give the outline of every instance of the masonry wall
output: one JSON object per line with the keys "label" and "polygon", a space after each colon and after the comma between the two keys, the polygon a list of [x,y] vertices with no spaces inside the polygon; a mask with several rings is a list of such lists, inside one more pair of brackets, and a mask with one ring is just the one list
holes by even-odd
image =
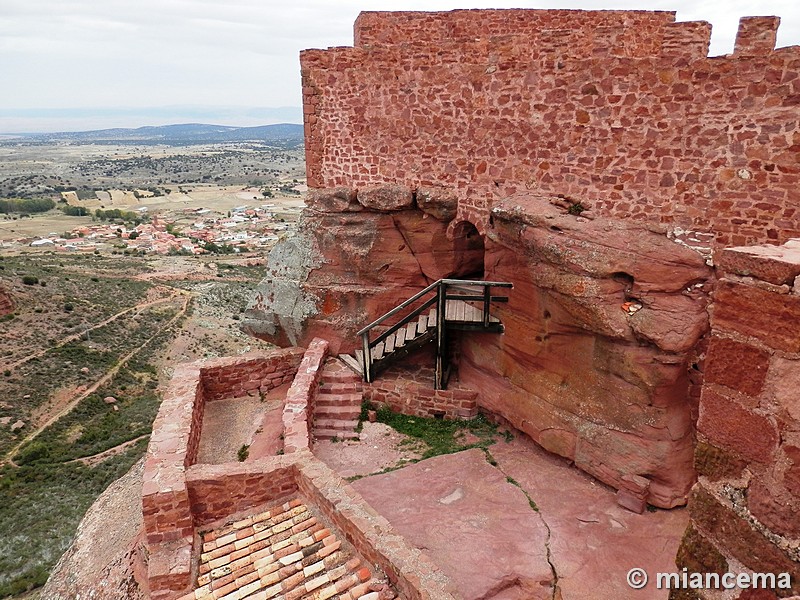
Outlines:
{"label": "masonry wall", "polygon": [[287,393],[283,414],[284,440],[284,448],[287,453],[311,449],[311,427],[313,420],[315,400],[324,363],[328,353],[328,342],[320,338],[315,338],[309,345],[297,370],[296,375],[290,388]]}
{"label": "masonry wall", "polygon": [[800,47],[773,50],[778,18],[743,18],[734,55],[707,58],[710,27],[707,23],[674,23],[673,13],[621,11],[483,11],[442,13],[364,13],[356,24],[356,47],[306,51],[301,54],[306,135],[308,181],[311,188],[363,188],[375,185],[440,186],[458,193],[460,218],[485,225],[494,202],[515,192],[530,190],[562,195],[591,207],[592,213],[659,226],[681,240],[696,246],[781,242],[800,235],[800,164],[800,124],[796,116],[800,100]]}
{"label": "masonry wall", "polygon": [[[317,338],[310,343],[307,350],[292,348],[185,365],[176,369],[155,422],[146,460],[143,490],[143,508],[147,554],[147,587],[153,600],[175,598],[192,589],[196,579],[194,556],[198,550],[195,532],[245,515],[284,498],[302,495],[345,535],[361,555],[383,570],[408,600],[453,600],[451,582],[422,552],[412,547],[343,480],[311,454],[308,443],[308,429],[321,370],[328,352],[327,341]],[[293,382],[287,394],[284,422],[288,449],[285,455],[225,464],[193,464],[205,402],[214,398],[226,398],[264,388],[252,387],[252,381],[261,382],[261,386],[271,386],[282,380],[286,373],[294,374]]]}
{"label": "masonry wall", "polygon": [[690,499],[691,522],[678,556],[678,567],[687,567],[690,572],[740,572],[746,569],[769,573],[790,573],[793,586],[790,590],[778,590],[781,597],[800,593],[800,395],[800,239],[779,247],[732,248],[717,254],[722,277],[715,294],[712,315],[712,332],[705,362],[705,380],[702,391],[695,462],[700,477]]}
{"label": "masonry wall", "polygon": [[[265,354],[257,353],[178,366],[175,371],[154,422],[143,473],[142,506],[145,535],[149,554],[148,565],[148,585],[153,599],[172,597],[176,592],[190,588],[192,581],[192,555],[195,527],[229,510],[233,512],[265,502],[264,497],[279,497],[294,489],[287,476],[270,478],[268,482],[237,465],[234,473],[223,476],[212,469],[215,477],[209,477],[202,468],[190,469],[196,457],[202,426],[205,403],[217,399],[245,396],[248,392],[267,391],[292,379],[301,361],[303,350],[299,348],[286,348]],[[192,473],[191,486],[187,485],[187,470]],[[209,498],[204,502],[198,502],[198,494]]]}
{"label": "masonry wall", "polygon": [[477,391],[461,386],[451,382],[447,390],[436,390],[432,388],[433,374],[428,373],[417,382],[413,377],[413,373],[401,374],[394,372],[391,376],[379,377],[372,383],[364,384],[365,399],[379,405],[387,405],[392,411],[407,415],[429,418],[468,419],[476,417],[478,413]]}

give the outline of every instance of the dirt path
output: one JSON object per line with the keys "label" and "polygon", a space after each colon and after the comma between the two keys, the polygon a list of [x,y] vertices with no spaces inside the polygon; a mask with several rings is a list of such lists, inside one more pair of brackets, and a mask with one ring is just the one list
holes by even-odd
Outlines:
{"label": "dirt path", "polygon": [[123,452],[129,447],[144,439],[149,438],[151,434],[145,434],[138,437],[93,455],[88,456],[66,461],[66,464],[75,463],[80,463],[90,467],[95,465],[112,456],[118,455]]}
{"label": "dirt path", "polygon": [[135,311],[140,311],[149,307],[174,301],[183,291],[170,287],[171,293],[169,297],[159,299],[140,303],[123,310],[109,317],[97,324],[78,333],[66,337],[57,343],[49,347],[29,355],[18,360],[13,363],[5,365],[0,365],[1,369],[13,369],[26,363],[32,360],[43,356],[52,350],[63,346],[73,341],[77,341],[89,332],[103,327],[116,320],[122,316]]}
{"label": "dirt path", "polygon": [[[49,426],[63,416],[67,414],[81,401],[93,393],[112,378],[119,370],[123,366],[158,335],[161,331],[148,339],[141,345],[124,356],[90,387],[64,404],[39,426],[27,435],[7,452],[2,462],[9,462],[14,466],[13,457],[23,445],[34,439]],[[169,327],[185,315],[192,295],[185,292],[182,306],[176,315],[165,324],[162,330]],[[157,303],[162,301],[153,301]]]}

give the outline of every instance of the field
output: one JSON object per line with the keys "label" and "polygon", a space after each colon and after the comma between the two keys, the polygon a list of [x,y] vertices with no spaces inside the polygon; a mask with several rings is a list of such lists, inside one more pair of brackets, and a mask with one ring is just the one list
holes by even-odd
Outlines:
{"label": "field", "polygon": [[[62,235],[78,227],[92,225],[95,210],[143,211],[146,215],[158,214],[164,219],[181,218],[191,209],[208,209],[222,216],[238,206],[271,203],[276,205],[276,218],[295,218],[305,193],[303,147],[278,147],[262,143],[248,142],[186,146],[0,142],[0,199],[52,199],[58,208],[42,213],[0,214],[0,251],[15,239],[44,237],[53,234]],[[68,202],[72,207],[84,207],[90,216],[66,216],[62,211]]]}
{"label": "field", "polygon": [[[0,289],[14,300],[14,310],[0,319],[0,551],[0,598],[21,596],[43,584],[56,561],[67,548],[85,511],[102,491],[143,456],[165,384],[177,363],[271,347],[242,333],[237,325],[253,288],[265,277],[264,252],[190,256],[142,255],[114,250],[73,252],[8,243],[11,239],[45,236],[95,222],[91,217],[67,216],[59,208],[28,216],[12,213],[0,215]],[[182,226],[193,218],[187,209],[207,208],[222,216],[240,205],[268,200],[283,231],[289,231],[303,204],[304,178],[301,148],[239,143],[173,147],[172,145],[54,144],[0,144],[0,198],[51,198],[58,203],[67,188],[75,188],[70,202],[91,208],[142,208]],[[160,193],[149,198],[151,188]]]}
{"label": "field", "polygon": [[[191,257],[148,258],[30,254],[0,257],[0,283],[17,302],[16,312],[0,321],[0,333],[5,341],[0,358],[0,502],[0,598],[41,585],[68,544],[81,517],[96,496],[142,456],[160,400],[159,389],[168,379],[176,363],[207,357],[239,353],[268,345],[245,336],[237,328],[239,311],[244,309],[250,289],[264,276],[264,268],[251,258],[233,257],[225,261]],[[38,283],[27,285],[22,278],[36,278]]]}

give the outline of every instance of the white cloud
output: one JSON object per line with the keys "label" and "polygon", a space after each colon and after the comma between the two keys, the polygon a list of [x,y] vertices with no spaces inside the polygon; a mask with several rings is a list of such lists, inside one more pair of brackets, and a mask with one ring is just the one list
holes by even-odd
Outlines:
{"label": "white cloud", "polygon": [[[353,22],[361,10],[386,10],[385,0],[340,1],[300,0],[277,2],[258,0],[71,0],[0,0],[0,81],[4,82],[0,103],[1,123],[9,122],[3,111],[12,108],[31,108],[196,105],[287,106],[300,104],[299,52],[303,49],[352,44]],[[768,3],[739,0],[654,1],[598,0],[565,0],[550,3],[527,1],[494,1],[394,0],[391,10],[450,10],[460,8],[554,8],[676,10],[678,20],[707,20],[713,22],[712,55],[731,51],[739,16],[776,14],[782,17],[778,45],[800,44],[800,4],[795,0],[775,0]]]}

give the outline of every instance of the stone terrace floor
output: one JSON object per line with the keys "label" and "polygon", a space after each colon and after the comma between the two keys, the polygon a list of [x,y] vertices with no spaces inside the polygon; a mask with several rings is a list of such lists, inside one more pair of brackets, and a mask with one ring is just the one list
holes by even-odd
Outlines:
{"label": "stone terrace floor", "polygon": [[[649,573],[677,571],[673,560],[689,519],[686,509],[659,510],[638,515],[617,506],[613,491],[570,465],[568,461],[549,454],[519,433],[510,443],[501,439],[488,449],[497,464],[492,466],[483,450],[475,449],[425,460],[391,472],[363,477],[351,485],[413,545],[423,550],[451,578],[463,600],[585,600],[617,600],[622,599],[667,600],[669,590],[656,590],[651,583],[642,590],[633,590],[626,585],[626,576],[631,567],[643,568]],[[386,458],[404,436],[386,430],[384,425],[365,423],[364,442],[319,442],[314,453],[345,476],[379,471],[388,466]],[[361,461],[352,461],[353,453],[362,455]]]}
{"label": "stone terrace floor", "polygon": [[340,600],[389,600],[396,597],[387,587],[372,580],[372,572],[340,539],[313,515],[300,499],[293,500],[203,534],[197,589],[179,600],[217,599],[222,600],[325,600],[333,598]]}
{"label": "stone terrace floor", "polygon": [[[216,400],[206,403],[196,463],[203,464],[219,464],[237,461],[239,449],[244,445],[250,445],[259,427],[270,421],[269,417],[274,416],[276,428],[274,444],[275,448],[283,447],[278,438],[282,430],[282,413],[289,384],[285,384],[267,392],[263,399],[256,395],[239,398]],[[267,452],[274,455],[274,451]]]}

